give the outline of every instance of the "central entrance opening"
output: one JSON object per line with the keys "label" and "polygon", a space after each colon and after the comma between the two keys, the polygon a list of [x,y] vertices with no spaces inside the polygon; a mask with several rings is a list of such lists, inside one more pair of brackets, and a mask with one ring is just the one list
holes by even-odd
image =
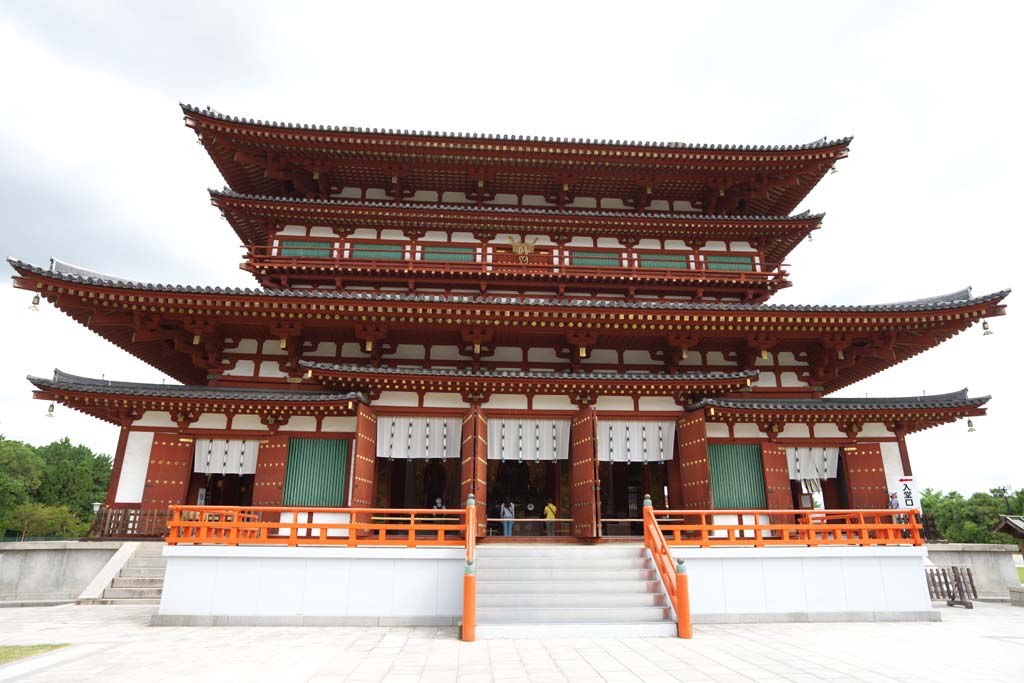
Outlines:
{"label": "central entrance opening", "polygon": [[[569,534],[569,525],[562,518],[560,511],[568,509],[568,470],[565,460],[541,461],[489,461],[488,467],[487,536],[565,536]],[[554,521],[546,521],[545,509],[550,501],[555,505]],[[506,507],[506,514],[510,503],[513,518],[506,528],[502,507]]]}

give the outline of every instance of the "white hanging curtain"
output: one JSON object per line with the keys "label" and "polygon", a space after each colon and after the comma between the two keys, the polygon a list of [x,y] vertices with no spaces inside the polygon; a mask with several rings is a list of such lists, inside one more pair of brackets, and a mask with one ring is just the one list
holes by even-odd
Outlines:
{"label": "white hanging curtain", "polygon": [[675,433],[675,422],[670,420],[599,420],[597,431],[597,445],[598,457],[600,461],[641,463],[648,462],[659,462],[671,460]]}
{"label": "white hanging curtain", "polygon": [[207,439],[195,439],[194,473],[206,474],[235,474],[242,475],[255,473],[260,441],[256,438],[245,440]]}
{"label": "white hanging curtain", "polygon": [[377,456],[382,458],[405,459],[428,459],[459,458],[462,418],[458,417],[430,417],[377,415]]}
{"label": "white hanging curtain", "polygon": [[839,447],[800,447],[796,448],[786,448],[789,473],[790,479],[801,480],[817,480],[835,478],[837,474],[839,451]]}
{"label": "white hanging curtain", "polygon": [[570,426],[570,421],[565,419],[536,419],[500,418],[490,417],[488,421],[488,459],[501,460],[546,461],[568,459]]}

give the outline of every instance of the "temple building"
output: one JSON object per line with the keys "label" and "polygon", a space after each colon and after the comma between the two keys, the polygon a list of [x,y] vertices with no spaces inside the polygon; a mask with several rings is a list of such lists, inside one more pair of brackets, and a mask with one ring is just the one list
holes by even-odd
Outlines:
{"label": "temple building", "polygon": [[[53,261],[47,267],[10,259],[16,286],[34,293],[82,325],[181,383],[160,385],[96,379],[60,372],[31,379],[37,398],[84,412],[120,427],[109,491],[93,534],[108,537],[164,535],[169,504],[375,508],[460,508],[472,492],[479,537],[504,535],[502,502],[514,506],[512,535],[585,539],[638,535],[645,493],[659,510],[881,509],[912,471],[906,438],[916,431],[984,413],[987,398],[956,391],[942,395],[852,399],[831,394],[929,349],[1004,309],[1005,291],[975,296],[969,291],[889,304],[809,306],[771,304],[772,294],[791,285],[785,262],[789,252],[822,225],[822,214],[792,213],[823,176],[847,155],[851,138],[764,147],[556,139],[346,128],[253,121],[183,105],[184,119],[227,182],[209,198],[248,251],[241,266],[255,278],[253,289],[151,283],[96,273]],[[558,509],[554,523],[543,518],[548,501]]]}

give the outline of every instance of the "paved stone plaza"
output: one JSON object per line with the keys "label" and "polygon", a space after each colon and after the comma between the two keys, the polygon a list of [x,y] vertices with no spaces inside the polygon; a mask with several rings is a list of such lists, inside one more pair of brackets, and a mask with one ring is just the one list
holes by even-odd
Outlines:
{"label": "paved stone plaza", "polygon": [[698,626],[693,641],[673,639],[584,639],[483,641],[461,644],[452,628],[258,628],[236,627],[184,628],[148,626],[154,606],[72,606],[0,609],[0,645],[70,642],[71,648],[0,667],[0,681],[217,681],[418,681],[698,681],[924,681],[1019,682],[1024,676],[1024,609],[1001,605],[978,604],[974,611],[942,607],[942,623],[882,623]]}

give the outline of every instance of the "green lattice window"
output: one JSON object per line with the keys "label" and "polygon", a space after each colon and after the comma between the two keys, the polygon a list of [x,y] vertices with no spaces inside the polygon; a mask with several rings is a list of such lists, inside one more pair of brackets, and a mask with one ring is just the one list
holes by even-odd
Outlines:
{"label": "green lattice window", "polygon": [[288,446],[288,457],[283,497],[283,506],[320,507],[342,507],[344,500],[348,449],[349,441],[337,439],[290,438]]}
{"label": "green lattice window", "polygon": [[352,243],[350,250],[350,258],[355,259],[378,260],[402,260],[404,257],[404,245],[400,244],[393,244],[365,242],[363,243]]}
{"label": "green lattice window", "polygon": [[614,251],[584,251],[574,250],[570,252],[570,261],[571,265],[582,266],[607,267],[621,267],[621,256],[620,252]]}
{"label": "green lattice window", "polygon": [[760,448],[759,444],[709,444],[708,449],[713,505],[715,509],[762,509],[766,508],[765,487]]}
{"label": "green lattice window", "polygon": [[423,245],[421,256],[421,260],[426,261],[457,262],[474,262],[476,259],[476,251],[475,247],[456,246],[445,244],[443,245]]}
{"label": "green lattice window", "polygon": [[639,267],[643,268],[660,269],[687,269],[690,267],[689,262],[689,256],[685,254],[678,254],[651,252],[638,252],[637,254]]}
{"label": "green lattice window", "polygon": [[740,255],[706,254],[704,258],[705,265],[708,270],[723,271],[733,271],[754,272],[754,264],[753,257],[749,255]]}
{"label": "green lattice window", "polygon": [[281,240],[279,243],[279,250],[278,252],[280,256],[321,258],[332,258],[333,242],[325,241]]}

